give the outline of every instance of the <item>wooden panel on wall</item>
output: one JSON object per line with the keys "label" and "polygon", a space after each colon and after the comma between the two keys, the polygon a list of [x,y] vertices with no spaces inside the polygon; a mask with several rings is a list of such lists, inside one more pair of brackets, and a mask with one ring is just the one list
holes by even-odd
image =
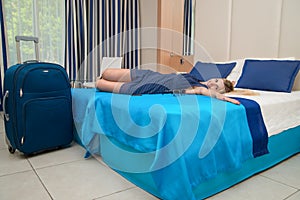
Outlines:
{"label": "wooden panel on wall", "polygon": [[279,57],[290,57],[292,56],[298,58],[296,59],[300,59],[300,11],[299,13],[300,7],[300,1],[298,0],[284,0],[283,3],[282,12],[281,31],[280,44],[279,53]]}
{"label": "wooden panel on wall", "polygon": [[201,60],[206,59],[206,56],[203,54],[202,45],[213,60],[222,61],[227,60],[229,55],[230,30],[231,20],[231,4],[232,0],[196,0],[195,22],[195,38],[196,42],[195,47],[195,57],[194,61],[196,62],[197,58]]}
{"label": "wooden panel on wall", "polygon": [[281,17],[281,8],[282,0],[263,0],[265,1],[257,0],[233,0],[232,9],[231,49],[231,59],[247,57],[277,57],[279,44]]}
{"label": "wooden panel on wall", "polygon": [[172,14],[171,10],[173,10],[167,7],[168,4],[171,4],[171,0],[158,0],[158,29],[159,27],[158,34],[158,63],[163,66],[169,66],[168,53],[172,48],[172,33],[173,32],[167,31],[172,29]]}
{"label": "wooden panel on wall", "polygon": [[158,0],[158,27],[161,29],[158,33],[158,47],[159,47],[157,56],[159,65],[158,70],[163,73],[167,73],[173,70],[180,71],[189,71],[193,64],[190,60],[194,57],[193,56],[187,57],[182,56],[183,50],[183,22],[184,4],[184,0]]}
{"label": "wooden panel on wall", "polygon": [[170,66],[170,62],[169,57],[170,57],[170,53],[172,50],[172,37],[173,15],[172,8],[169,7],[172,5],[172,0],[158,0],[158,29],[159,27],[158,34],[158,48],[157,55],[159,67],[158,66],[158,71],[162,71],[169,66]]}

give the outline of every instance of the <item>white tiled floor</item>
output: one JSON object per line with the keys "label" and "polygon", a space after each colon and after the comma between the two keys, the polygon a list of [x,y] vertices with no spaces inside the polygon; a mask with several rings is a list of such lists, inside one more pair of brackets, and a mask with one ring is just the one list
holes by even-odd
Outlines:
{"label": "white tiled floor", "polygon": [[[62,200],[75,199],[84,200],[153,200],[158,199],[135,186],[107,167],[96,159],[92,158],[87,160],[83,158],[85,152],[79,145],[75,144],[68,148],[47,153],[27,158],[17,152],[13,155],[8,152],[4,139],[3,119],[1,117],[0,128],[0,200],[14,200],[18,199],[43,200],[51,199]],[[261,173],[229,189],[208,199],[215,200],[219,199],[226,200],[258,200],[262,199],[283,200],[296,200],[300,199],[300,153],[284,162],[271,169]]]}

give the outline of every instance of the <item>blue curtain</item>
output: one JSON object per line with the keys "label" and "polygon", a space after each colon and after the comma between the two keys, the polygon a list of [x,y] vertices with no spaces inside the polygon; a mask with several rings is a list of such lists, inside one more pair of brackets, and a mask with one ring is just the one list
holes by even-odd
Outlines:
{"label": "blue curtain", "polygon": [[[3,4],[2,0],[0,0],[0,32],[1,30],[0,36],[2,47],[1,46],[2,58],[2,64],[1,62],[0,66],[3,67],[3,70],[0,70],[4,72],[5,72],[8,66],[7,48],[6,37],[5,27],[3,11],[4,10],[3,5]],[[2,77],[4,77],[4,73],[3,75],[2,72],[0,72],[0,95],[1,101],[2,103],[3,94],[2,81]],[[0,110],[2,110],[2,106],[1,105]]]}
{"label": "blue curtain", "polygon": [[184,18],[183,37],[183,55],[188,56],[193,54],[193,22],[194,24],[193,15],[193,0],[184,0]]}
{"label": "blue curtain", "polygon": [[93,81],[100,75],[101,61],[103,57],[123,57],[123,68],[138,68],[140,61],[139,42],[139,0],[66,0],[66,42],[65,65],[68,71],[71,80],[89,81]]}

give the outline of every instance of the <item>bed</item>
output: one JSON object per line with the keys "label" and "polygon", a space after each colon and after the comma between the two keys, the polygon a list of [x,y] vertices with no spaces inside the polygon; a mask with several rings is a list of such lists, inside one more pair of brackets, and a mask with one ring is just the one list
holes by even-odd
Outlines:
{"label": "bed", "polygon": [[[243,80],[246,72],[250,76],[252,71],[247,70],[252,62],[244,62],[242,72],[235,66],[225,76],[237,74],[236,69],[240,72],[237,84],[243,90],[255,91],[255,95],[227,94],[241,101],[242,105],[237,105],[200,95],[161,94],[134,96],[101,92],[94,88],[88,89],[73,89],[72,94],[76,141],[86,148],[87,152],[86,156],[96,154],[100,155],[105,163],[128,180],[145,190],[161,199],[202,199],[217,193],[259,172],[268,168],[300,151],[300,91],[292,91],[290,84],[294,85],[294,80],[287,85],[288,92],[280,91],[285,83],[281,81],[281,85],[275,85],[275,91],[265,88],[257,90],[257,85],[247,85],[247,80]],[[295,79],[299,69],[299,63],[296,62],[294,75]],[[263,88],[271,85],[269,81],[267,86],[263,81]]]}

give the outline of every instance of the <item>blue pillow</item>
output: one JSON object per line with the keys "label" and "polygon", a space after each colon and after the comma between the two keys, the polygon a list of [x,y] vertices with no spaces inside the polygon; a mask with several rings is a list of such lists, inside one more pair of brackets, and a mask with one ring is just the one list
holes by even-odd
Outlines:
{"label": "blue pillow", "polygon": [[299,70],[300,66],[300,61],[282,60],[246,60],[244,64],[243,71],[241,76],[237,83],[236,87],[241,88],[246,88],[251,89],[272,91],[285,92],[291,92],[294,82],[296,76]]}
{"label": "blue pillow", "polygon": [[217,64],[213,63],[205,63],[198,61],[195,65],[190,72],[190,74],[197,78],[197,79],[202,81],[206,81],[213,78],[226,78],[230,73],[235,66],[236,64],[235,62],[231,63]]}

